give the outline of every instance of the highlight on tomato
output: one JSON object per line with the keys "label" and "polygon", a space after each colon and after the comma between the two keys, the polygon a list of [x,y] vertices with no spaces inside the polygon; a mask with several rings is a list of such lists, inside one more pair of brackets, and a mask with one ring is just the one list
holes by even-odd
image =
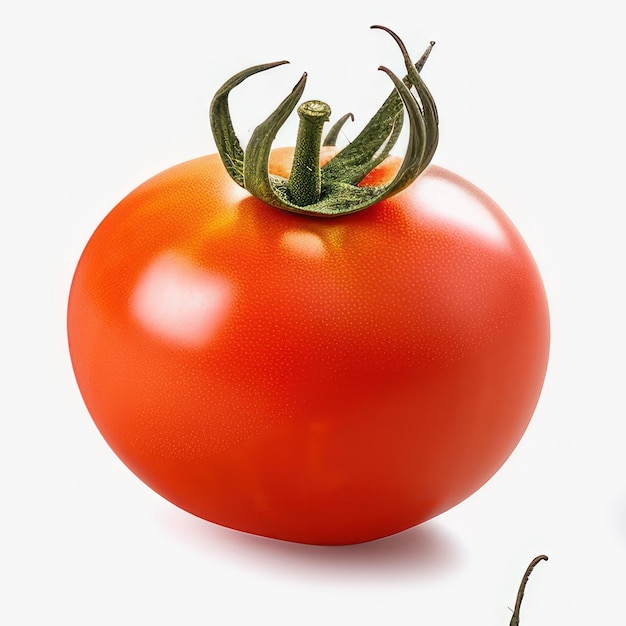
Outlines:
{"label": "highlight on tomato", "polygon": [[[526,244],[507,216],[489,196],[453,172],[430,164],[438,142],[438,110],[420,74],[433,44],[415,64],[398,36],[385,27],[374,27],[389,33],[398,44],[408,74],[402,78],[383,66],[394,89],[367,126],[342,150],[334,141],[351,114],[342,117],[322,139],[331,108],[315,99],[298,106],[300,124],[294,148],[273,148],[275,135],[300,102],[307,74],[241,147],[228,110],[230,93],[243,81],[283,62],[255,66],[234,76],[218,90],[211,104],[210,119],[218,154],[196,158],[163,171],[134,190],[107,215],[90,238],[76,268],[69,297],[67,324],[70,354],[78,386],[93,421],[112,450],[149,487],[182,509],[216,524],[267,537],[314,544],[351,544],[388,536],[433,518],[461,502],[487,482],[509,457],[527,428],[540,396],[549,354],[549,313],[542,279]],[[403,124],[409,122],[405,157],[390,156]]]}

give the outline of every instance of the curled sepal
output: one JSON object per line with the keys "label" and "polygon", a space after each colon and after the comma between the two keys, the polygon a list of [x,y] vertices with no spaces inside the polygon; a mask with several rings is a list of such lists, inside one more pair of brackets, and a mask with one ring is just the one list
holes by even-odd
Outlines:
{"label": "curled sepal", "polygon": [[287,98],[286,97],[271,115],[253,131],[244,154],[243,167],[243,173],[244,187],[254,196],[274,206],[288,210],[294,210],[295,205],[290,203],[286,189],[287,179],[269,174],[269,159],[272,145],[277,133],[296,106],[304,90],[307,75],[304,74]]}
{"label": "curled sepal", "polygon": [[[322,127],[331,112],[326,104],[311,100],[299,107],[300,127],[294,153],[294,161],[289,179],[269,173],[270,152],[277,133],[296,106],[304,90],[306,73],[270,116],[254,130],[245,150],[241,147],[233,128],[228,105],[228,97],[231,90],[253,74],[280,65],[284,62],[254,66],[238,74],[225,83],[214,98],[211,107],[211,124],[218,150],[227,170],[233,179],[256,197],[273,206],[290,211],[325,217],[349,214],[363,209],[404,189],[426,168],[434,153],[438,139],[438,121],[436,108],[432,96],[418,73],[432,48],[432,44],[416,64],[412,62],[402,41],[388,28],[373,26],[390,33],[400,47],[408,74],[402,80],[386,67],[379,67],[391,78],[395,89],[357,138],[320,169],[319,162]],[[404,109],[408,115],[409,126],[408,146],[400,167],[391,181],[375,186],[359,186],[360,181],[385,158],[396,141],[403,123]],[[331,130],[324,145],[333,145],[344,122],[353,116],[347,114]]]}
{"label": "curled sepal", "polygon": [[400,168],[391,182],[380,187],[385,189],[379,200],[399,192],[410,184],[425,169],[432,159],[438,143],[438,115],[434,101],[429,91],[411,60],[405,46],[398,36],[390,30],[381,26],[375,26],[391,34],[402,51],[410,82],[417,92],[417,98],[413,97],[405,82],[397,78],[391,71],[384,67],[379,67],[391,77],[407,111],[410,123],[409,136],[407,151]]}
{"label": "curled sepal", "polygon": [[[356,184],[368,173],[383,161],[390,153],[397,141],[403,127],[403,102],[397,90],[394,89],[367,125],[354,140],[322,168],[322,174],[325,181],[331,181],[339,178],[345,182]],[[408,74],[402,80],[410,89],[413,84],[411,77],[415,69],[419,73],[427,61],[434,45],[432,40],[426,50]],[[393,32],[384,27],[376,25],[370,28],[384,30],[390,33],[397,41],[405,57],[405,64],[407,56],[405,46]],[[437,140],[437,128],[431,137],[436,146]]]}
{"label": "curled sepal", "polygon": [[328,132],[324,138],[323,143],[324,146],[335,146],[340,134],[342,131],[345,124],[348,120],[354,121],[354,115],[351,113],[347,113],[338,120],[334,124]]}
{"label": "curled sepal", "polygon": [[218,152],[229,174],[240,186],[244,186],[243,171],[243,166],[245,154],[235,133],[229,109],[228,98],[232,89],[254,74],[288,63],[288,60],[271,63],[257,65],[242,71],[230,78],[215,94],[211,102],[209,117],[212,131]]}

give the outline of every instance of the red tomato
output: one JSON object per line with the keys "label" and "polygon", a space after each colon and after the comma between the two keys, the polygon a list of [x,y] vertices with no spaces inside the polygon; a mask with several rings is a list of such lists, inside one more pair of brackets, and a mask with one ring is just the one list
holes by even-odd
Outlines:
{"label": "red tomato", "polygon": [[[248,195],[231,180],[216,154],[177,165],[144,183],[114,208],[93,234],[78,264],[69,298],[68,328],[71,356],[78,384],[94,422],[115,453],[146,484],[179,507],[217,524],[269,537],[316,544],[348,544],[380,538],[414,526],[456,505],[483,485],[507,459],[525,431],[537,403],[546,370],[549,341],[548,309],[540,275],[522,238],[498,206],[476,187],[447,170],[432,165],[406,190],[363,211],[328,220],[277,210]],[[397,162],[390,159],[368,176],[366,184],[388,179]],[[274,151],[272,170],[288,173],[291,150]]]}

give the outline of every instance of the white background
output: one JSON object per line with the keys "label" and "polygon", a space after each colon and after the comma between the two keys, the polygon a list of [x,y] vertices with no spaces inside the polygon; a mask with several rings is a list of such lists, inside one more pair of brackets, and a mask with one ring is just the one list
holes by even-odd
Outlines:
{"label": "white background", "polygon": [[[271,623],[276,626],[508,624],[518,582],[530,558],[544,551],[549,557],[531,578],[522,615],[523,626],[608,624],[623,621],[624,560],[626,556],[626,461],[624,457],[624,210],[624,26],[613,0],[579,3],[562,0],[412,2],[252,0],[233,2],[136,0],[25,2],[4,4],[0,14],[1,317],[0,472],[0,624],[8,626],[181,626]],[[542,398],[528,432],[504,468],[477,494],[432,522],[388,539],[352,547],[330,548],[295,545],[247,536],[197,520],[154,495],[118,461],[92,425],[73,379],[65,339],[65,305],[73,269],[91,232],[115,204],[141,181],[180,161],[215,151],[206,116],[212,93],[234,72],[257,63],[289,58],[292,64],[253,79],[240,89],[234,114],[243,137],[287,94],[304,69],[310,73],[306,96],[328,100],[337,115],[351,110],[363,124],[390,90],[388,78],[375,69],[382,63],[403,74],[399,53],[386,34],[368,28],[380,22],[399,32],[416,58],[431,38],[438,42],[423,75],[439,103],[442,143],[433,161],[470,179],[498,201],[524,235],[542,271],[550,301],[553,330],[551,362]]]}

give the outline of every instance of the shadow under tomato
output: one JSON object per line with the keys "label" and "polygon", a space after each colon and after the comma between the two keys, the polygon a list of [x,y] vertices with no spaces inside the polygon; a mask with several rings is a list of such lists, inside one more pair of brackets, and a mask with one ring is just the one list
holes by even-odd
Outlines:
{"label": "shadow under tomato", "polygon": [[428,522],[394,535],[370,542],[343,546],[318,546],[281,541],[239,532],[210,523],[179,510],[171,509],[163,512],[162,521],[166,530],[197,549],[207,550],[242,564],[256,568],[260,565],[265,571],[272,570],[279,575],[330,578],[345,580],[374,580],[378,581],[420,578],[446,574],[457,567],[462,559],[461,549],[453,537],[436,521]]}

